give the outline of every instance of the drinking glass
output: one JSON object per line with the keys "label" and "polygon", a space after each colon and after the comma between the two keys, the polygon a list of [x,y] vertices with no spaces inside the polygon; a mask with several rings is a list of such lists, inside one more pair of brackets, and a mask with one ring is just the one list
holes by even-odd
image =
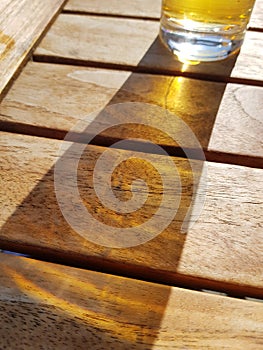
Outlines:
{"label": "drinking glass", "polygon": [[255,0],[163,0],[162,7],[162,14],[160,26],[160,37],[164,44],[176,55],[180,61],[215,61],[223,59],[238,51],[241,47]]}

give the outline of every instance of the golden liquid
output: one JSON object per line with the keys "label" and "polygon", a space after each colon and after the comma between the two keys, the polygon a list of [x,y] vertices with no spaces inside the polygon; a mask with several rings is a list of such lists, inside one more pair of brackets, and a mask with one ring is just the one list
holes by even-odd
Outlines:
{"label": "golden liquid", "polygon": [[254,4],[254,0],[163,0],[163,14],[172,21],[174,20],[179,24],[181,20],[184,25],[191,22],[190,21],[222,25],[227,27],[240,26],[241,28],[246,27],[248,21]]}

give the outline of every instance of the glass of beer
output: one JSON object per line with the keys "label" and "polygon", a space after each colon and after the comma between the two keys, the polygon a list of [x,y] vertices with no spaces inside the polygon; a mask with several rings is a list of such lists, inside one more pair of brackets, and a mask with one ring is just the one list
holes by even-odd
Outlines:
{"label": "glass of beer", "polygon": [[238,51],[242,43],[255,0],[163,0],[162,7],[162,14],[160,26],[160,36],[162,41],[178,58],[181,62],[196,61],[215,61],[223,59]]}

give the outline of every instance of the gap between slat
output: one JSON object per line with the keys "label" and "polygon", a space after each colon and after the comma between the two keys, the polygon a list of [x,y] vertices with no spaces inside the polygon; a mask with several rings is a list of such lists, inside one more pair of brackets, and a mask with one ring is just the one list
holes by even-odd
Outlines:
{"label": "gap between slat", "polygon": [[[76,10],[63,9],[61,13],[67,15],[73,15],[88,16],[92,16],[99,17],[97,16],[104,17],[114,18],[129,19],[140,20],[145,21],[143,20],[158,22],[160,21],[160,17],[154,17],[148,16],[150,17],[145,16],[135,15],[126,15],[110,13],[104,13],[88,11]],[[251,26],[249,26],[246,31],[263,32],[263,28],[259,28]]]}
{"label": "gap between slat", "polygon": [[214,82],[231,83],[247,85],[258,86],[260,87],[263,86],[263,81],[261,81],[250,79],[231,77],[225,77],[218,75],[200,74],[202,73],[176,71],[172,72],[170,70],[162,69],[155,69],[151,68],[128,65],[123,65],[112,63],[107,63],[96,61],[92,61],[62,57],[45,55],[41,55],[33,54],[33,62],[43,63],[47,63],[67,65],[72,65],[82,67],[88,67],[106,69],[112,70],[125,71],[135,73],[139,73],[156,75],[171,76],[180,76],[188,78],[207,81]]}
{"label": "gap between slat", "polygon": [[110,261],[101,257],[91,257],[86,255],[76,254],[69,252],[65,253],[52,249],[47,250],[47,249],[32,245],[32,246],[7,241],[0,238],[0,249],[11,251],[21,254],[28,255],[33,259],[45,262],[49,262],[92,271],[148,282],[154,283],[191,290],[201,291],[202,289],[206,289],[220,293],[225,293],[229,297],[244,299],[246,297],[254,298],[259,300],[263,299],[263,292],[262,288],[251,287],[246,285],[237,285],[226,282],[218,281],[200,277],[195,277],[178,273],[174,276],[170,271],[160,271],[152,270],[146,266],[136,266],[131,263],[125,263]]}
{"label": "gap between slat", "polygon": [[92,11],[70,10],[64,9],[62,12],[63,14],[87,16],[96,16],[105,17],[116,18],[129,19],[142,20],[153,21],[158,22],[160,19],[156,17],[151,17],[143,16],[137,15],[139,16],[134,15],[130,15],[114,14],[100,13],[90,12]]}
{"label": "gap between slat", "polygon": [[[68,132],[64,130],[53,129],[51,128],[47,128],[15,122],[4,121],[0,121],[0,131],[12,133],[51,139],[63,140]],[[243,155],[233,154],[222,152],[209,151],[204,148],[204,153],[207,161],[217,163],[229,164],[248,167],[255,168],[263,169],[263,158]],[[108,147],[114,143],[120,141],[120,139],[105,137],[100,137],[98,136],[89,142],[89,144],[104,147]],[[170,156],[175,156],[181,158],[186,158],[185,153],[179,147],[160,145]],[[74,138],[74,133],[70,133],[73,137],[71,142],[79,142],[79,134],[76,133]],[[134,143],[136,150],[140,149],[140,141]],[[141,148],[143,153],[147,153],[143,144]],[[199,159],[197,157],[192,159]]]}

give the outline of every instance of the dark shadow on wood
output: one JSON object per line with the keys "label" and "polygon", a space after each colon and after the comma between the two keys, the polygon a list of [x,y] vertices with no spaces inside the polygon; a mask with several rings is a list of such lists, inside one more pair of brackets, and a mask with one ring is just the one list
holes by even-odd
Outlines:
{"label": "dark shadow on wood", "polygon": [[[175,160],[182,181],[183,193],[179,208],[172,223],[157,237],[141,246],[123,249],[109,248],[96,245],[86,240],[78,234],[66,222],[58,205],[54,189],[54,167],[48,171],[11,216],[1,229],[0,236],[0,248],[14,250],[40,258],[70,265],[152,281],[193,287],[198,284],[198,280],[177,274],[177,269],[182,253],[187,235],[181,233],[181,225],[193,200],[193,176],[187,159]],[[146,76],[138,72],[148,70],[149,60],[153,61],[159,72],[194,76],[209,79],[216,71],[221,80],[228,80],[235,62],[235,56],[223,62],[186,68],[175,60],[161,45],[157,38],[136,68],[136,72],[131,75],[111,100],[108,105],[133,101],[157,105],[169,110],[177,117],[170,121],[171,130],[176,134],[178,117],[185,121],[194,132],[204,149],[206,149],[212,132],[215,119],[227,84],[191,79],[186,80],[179,76],[162,76],[150,75]],[[129,225],[129,217],[125,216],[120,220],[99,203],[93,188],[93,169],[96,159],[84,152],[79,167],[79,174],[81,181],[80,194],[90,212],[94,214],[98,219],[118,226],[120,222]],[[189,140],[185,140],[185,144],[180,147],[156,128],[147,130],[147,126],[142,128],[135,124],[132,129],[125,125],[119,128],[113,128],[98,137],[97,145],[108,146],[114,141],[133,137],[147,139],[170,150],[170,154],[183,156],[183,147],[187,147]],[[160,306],[162,312],[156,313],[153,309],[145,310],[144,323],[157,333],[169,299],[170,289],[167,287],[167,294]],[[156,186],[154,175],[152,187],[153,197],[142,217],[147,218],[155,212],[159,202],[160,190]],[[127,183],[127,179],[116,176],[116,182],[112,185],[116,195],[120,195]],[[147,349],[142,343],[145,339],[139,336],[135,343],[128,344],[128,348]],[[101,335],[102,339],[106,339],[110,333],[96,329],[96,336]],[[211,282],[199,279],[199,283],[205,288],[211,287]],[[154,339],[148,339],[147,350],[153,346]],[[87,333],[87,325],[80,324],[78,320],[78,326]],[[218,282],[215,287],[224,291],[224,287]],[[130,217],[131,223],[137,222],[134,217]],[[158,297],[149,295],[149,301]],[[122,288],[129,289],[129,283]],[[95,121],[99,123],[100,114]],[[166,267],[170,264],[170,270]],[[125,311],[121,316],[125,317]],[[131,322],[127,318],[125,322]],[[64,195],[69,195],[70,191]]]}

